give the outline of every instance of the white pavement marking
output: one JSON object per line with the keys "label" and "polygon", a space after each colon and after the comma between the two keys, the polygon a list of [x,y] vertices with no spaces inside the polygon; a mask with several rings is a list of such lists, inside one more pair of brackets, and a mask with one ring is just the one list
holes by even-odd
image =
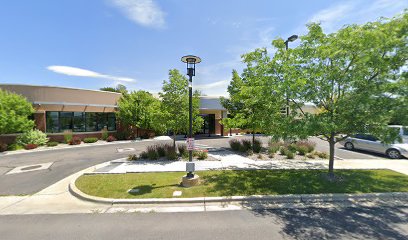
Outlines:
{"label": "white pavement marking", "polygon": [[136,149],[134,148],[117,148],[117,152],[119,153],[133,151]]}
{"label": "white pavement marking", "polygon": [[17,167],[6,173],[6,175],[22,173],[31,172],[33,171],[44,170],[48,169],[53,163],[54,162],[51,162],[47,163],[43,163],[31,165],[21,166]]}

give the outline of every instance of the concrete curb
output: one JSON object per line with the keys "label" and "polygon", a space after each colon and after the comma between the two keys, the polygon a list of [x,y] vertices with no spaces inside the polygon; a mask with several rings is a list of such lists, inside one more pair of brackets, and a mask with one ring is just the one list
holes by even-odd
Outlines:
{"label": "concrete curb", "polygon": [[69,192],[74,196],[82,200],[98,203],[114,205],[112,204],[157,204],[180,203],[212,203],[217,202],[221,203],[234,202],[240,202],[244,203],[249,202],[259,202],[282,203],[299,203],[322,202],[335,202],[358,201],[374,201],[379,200],[386,201],[393,200],[408,201],[408,192],[398,192],[376,193],[354,194],[344,194],[340,193],[330,194],[299,194],[277,195],[262,195],[242,196],[220,197],[208,197],[186,198],[160,198],[138,199],[124,199],[104,198],[92,196],[84,193],[77,188],[75,184],[77,177],[69,183]]}

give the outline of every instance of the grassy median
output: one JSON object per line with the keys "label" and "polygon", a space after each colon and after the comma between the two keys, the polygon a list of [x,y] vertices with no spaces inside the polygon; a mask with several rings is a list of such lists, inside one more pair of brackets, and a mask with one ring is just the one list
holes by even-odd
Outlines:
{"label": "grassy median", "polygon": [[[335,182],[330,182],[324,177],[328,170],[251,170],[227,171],[207,171],[197,172],[202,181],[201,185],[189,188],[184,188],[179,186],[183,172],[147,173],[109,174],[85,175],[80,177],[76,182],[76,186],[85,193],[90,195],[109,198],[172,198],[173,192],[177,190],[182,191],[182,197],[227,196],[298,194],[339,193],[362,193],[385,192],[408,192],[408,176],[389,170],[336,170],[335,173],[342,180]],[[139,192],[130,194],[127,191],[134,188],[139,190]]]}

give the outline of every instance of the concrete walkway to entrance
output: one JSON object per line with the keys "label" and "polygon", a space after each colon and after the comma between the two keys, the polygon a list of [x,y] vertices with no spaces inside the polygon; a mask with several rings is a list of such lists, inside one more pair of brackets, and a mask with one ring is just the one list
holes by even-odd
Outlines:
{"label": "concrete walkway to entrance", "polygon": [[[328,160],[272,160],[270,161],[254,160],[235,154],[229,151],[221,151],[208,154],[219,161],[195,161],[196,165],[195,167],[196,171],[230,169],[284,169],[328,169]],[[184,161],[135,161],[131,162],[124,159],[117,160],[119,161],[114,161],[108,166],[95,170],[94,173],[116,173],[149,172],[156,172],[185,171],[186,165]],[[384,159],[372,159],[367,160],[359,159],[355,160],[335,160],[335,169],[389,169],[408,175],[408,160],[404,159],[398,160]]]}

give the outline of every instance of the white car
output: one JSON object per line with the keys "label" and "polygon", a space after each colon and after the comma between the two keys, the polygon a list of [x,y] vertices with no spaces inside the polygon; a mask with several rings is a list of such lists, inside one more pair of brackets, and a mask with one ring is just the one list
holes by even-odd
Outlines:
{"label": "white car", "polygon": [[358,149],[377,153],[386,154],[390,158],[394,159],[398,159],[402,156],[408,158],[408,144],[404,143],[396,144],[385,144],[380,141],[375,137],[371,135],[363,134],[356,134],[355,136],[347,138],[341,142],[347,150],[351,150]]}

